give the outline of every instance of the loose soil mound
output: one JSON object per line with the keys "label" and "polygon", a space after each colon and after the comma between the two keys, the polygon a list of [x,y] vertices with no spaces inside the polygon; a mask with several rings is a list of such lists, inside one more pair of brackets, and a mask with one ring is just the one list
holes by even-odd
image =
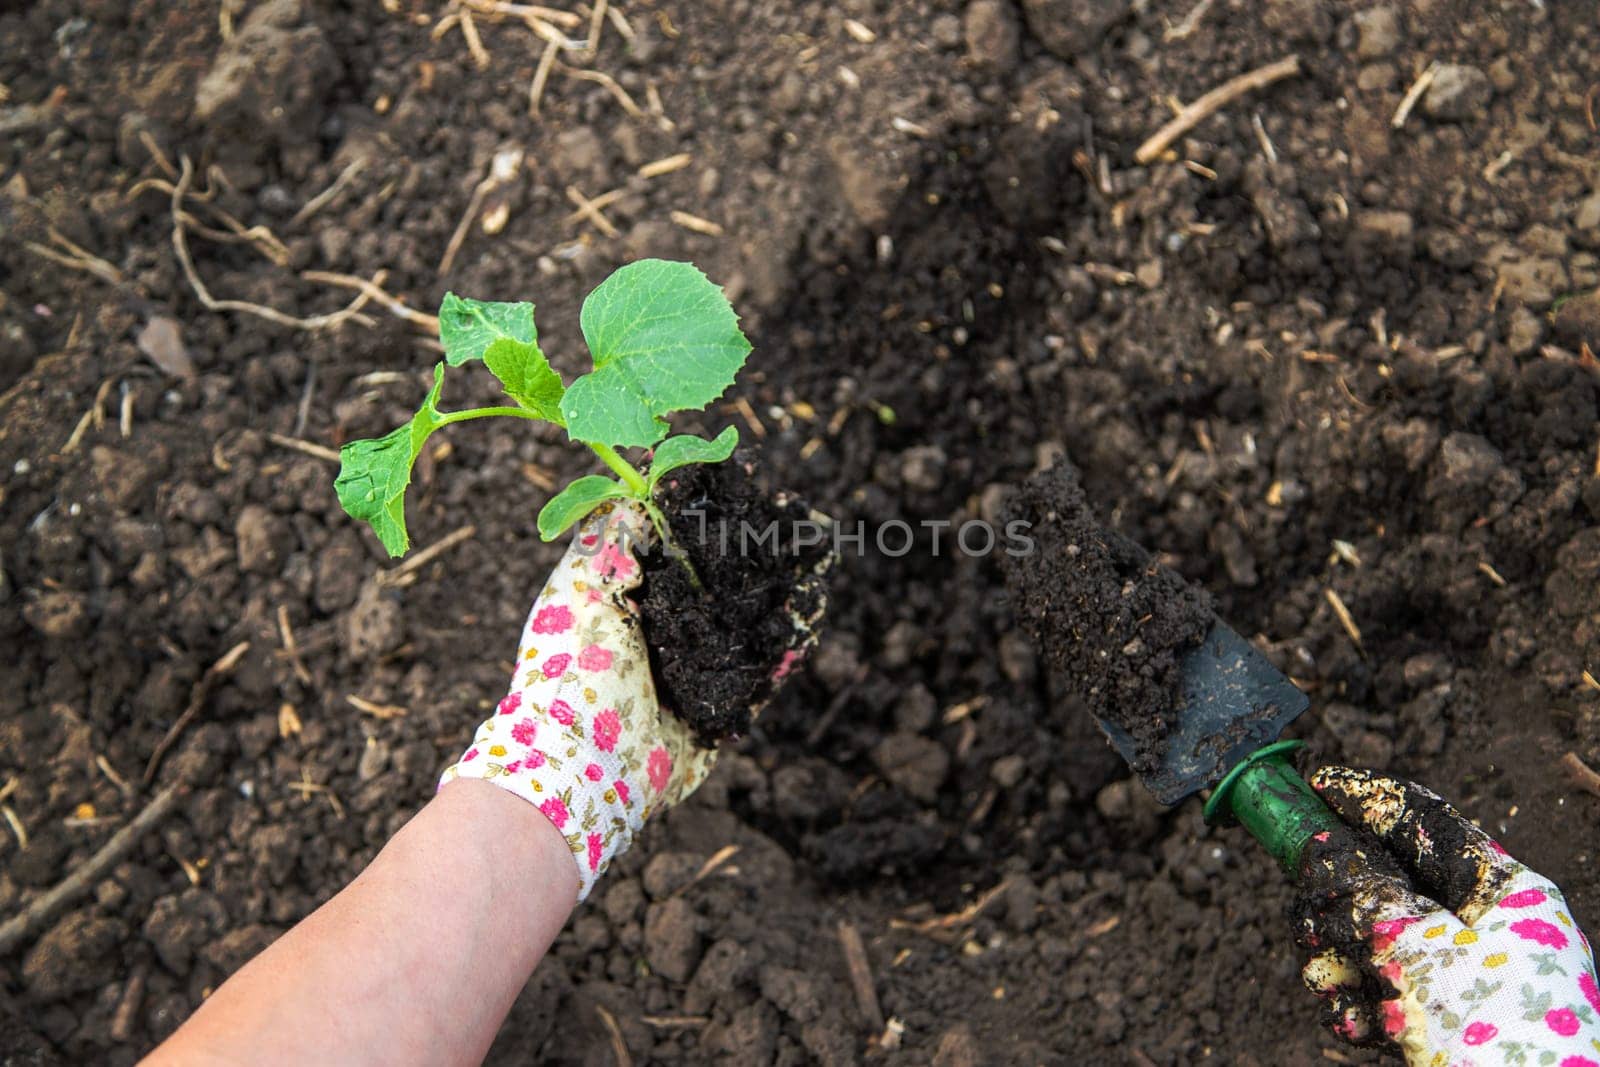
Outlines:
{"label": "loose soil mound", "polygon": [[694,728],[703,745],[747,734],[753,710],[771,698],[775,670],[791,671],[792,653],[800,651],[795,619],[813,619],[822,607],[826,589],[820,571],[831,557],[831,543],[811,520],[809,508],[789,495],[775,496],[762,478],[753,453],[740,449],[728,464],[690,467],[669,477],[660,503],[694,576],[657,543],[644,556],[640,605],[659,699]]}
{"label": "loose soil mound", "polygon": [[[606,87],[553,69],[536,118],[525,103],[544,44],[519,23],[476,20],[489,65],[480,69],[457,29],[432,38],[440,6],[272,0],[235,13],[141,0],[34,0],[0,15],[0,524],[0,785],[30,844],[0,828],[0,914],[11,914],[76,869],[148,798],[141,774],[209,664],[250,642],[156,774],[193,783],[179,809],[31,942],[0,960],[4,998],[68,1062],[129,1063],[245,959],[352,877],[414,809],[506,684],[519,625],[561,546],[539,544],[532,521],[551,483],[591,470],[558,433],[456,425],[428,442],[409,519],[419,547],[471,523],[476,533],[404,582],[373,581],[391,566],[333,500],[331,462],[280,443],[337,444],[388,430],[416,408],[436,356],[397,315],[310,333],[203,305],[175,257],[163,162],[196,161],[198,223],[269,227],[283,248],[190,235],[195,270],[213,294],[304,316],[335,311],[351,293],[302,276],[306,267],[371,276],[424,310],[446,291],[539,302],[542,344],[569,379],[581,369],[580,297],[631,254],[694,260],[728,289],[757,346],[741,385],[693,431],[741,425],[780,483],[842,523],[998,521],[1005,488],[1068,455],[1106,524],[1152,547],[1314,696],[1296,727],[1321,760],[1383,765],[1430,784],[1566,890],[1580,922],[1600,931],[1599,804],[1556,770],[1567,750],[1600,767],[1600,645],[1597,378],[1579,357],[1588,317],[1565,310],[1600,286],[1599,139],[1586,113],[1600,40],[1591,5],[1152,0],[619,2],[634,42],[608,20],[596,59],[645,114],[635,118]],[[1203,828],[1195,805],[1155,809],[1018,627],[995,559],[967,557],[926,526],[913,553],[848,555],[834,581],[827,640],[691,802],[648,829],[562,936],[505,1025],[494,1063],[609,1061],[608,1010],[638,1063],[1083,1062],[1318,1064],[1334,1050],[1297,978],[1282,878],[1249,839]],[[1131,161],[1171,108],[1291,50],[1304,71],[1207,119],[1151,168]],[[512,142],[529,163],[483,206],[504,228],[469,227],[450,272],[438,264],[495,152]],[[892,1049],[835,947],[839,921],[860,931]],[[1435,60],[1447,67],[1399,129],[1391,123],[1407,89]],[[574,212],[568,188],[605,206],[615,238]],[[494,399],[483,374],[448,391],[447,406]],[[740,850],[690,884],[725,845]]]}

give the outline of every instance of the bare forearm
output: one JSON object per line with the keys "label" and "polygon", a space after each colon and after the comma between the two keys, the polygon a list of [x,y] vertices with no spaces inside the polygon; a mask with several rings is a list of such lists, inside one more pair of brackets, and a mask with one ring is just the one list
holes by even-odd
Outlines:
{"label": "bare forearm", "polygon": [[575,901],[577,880],[574,862],[562,837],[533,806],[487,783],[461,780],[446,787],[387,846],[357,879],[225,983],[173,1038],[152,1055],[149,1064],[314,1062],[332,1064],[479,1063],[510,1005],[564,923]]}

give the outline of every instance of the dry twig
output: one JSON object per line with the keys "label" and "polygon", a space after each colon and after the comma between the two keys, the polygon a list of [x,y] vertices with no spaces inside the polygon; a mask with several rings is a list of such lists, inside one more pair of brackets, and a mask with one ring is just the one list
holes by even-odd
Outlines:
{"label": "dry twig", "polygon": [[[206,170],[207,186],[203,192],[186,188],[183,199],[206,205],[208,210],[224,226],[221,230],[205,225],[195,216],[181,210],[177,214],[194,234],[219,243],[251,245],[276,266],[286,266],[291,255],[281,240],[265,225],[247,226],[231,214],[213,202],[221,188],[231,188],[225,173],[214,164]],[[146,191],[157,191],[171,197],[176,189],[174,183],[157,178],[149,178],[136,183],[124,196],[129,202]]]}
{"label": "dry twig", "polygon": [[967,925],[979,916],[1004,892],[1009,888],[1010,880],[1006,879],[994,886],[961,911],[924,920],[890,919],[890,928],[903,929],[926,934]]}
{"label": "dry twig", "polygon": [[559,42],[548,40],[537,66],[529,90],[529,110],[531,115],[539,115],[543,94],[560,47]]}
{"label": "dry twig", "polygon": [[95,418],[97,412],[95,407],[85,411],[61,449],[63,455],[69,454],[76,449]]}
{"label": "dry twig", "polygon": [[713,237],[722,237],[725,232],[723,227],[719,224],[681,210],[673,209],[669,214],[671,221],[677,225],[687,230]]}
{"label": "dry twig", "polygon": [[51,226],[47,231],[50,238],[62,251],[30,241],[25,241],[24,246],[36,254],[66,267],[88,273],[112,285],[122,284],[124,276],[114,265],[80,247]]}
{"label": "dry twig", "polygon": [[1433,61],[1416,79],[1403,97],[1391,119],[1391,127],[1398,130],[1404,126],[1410,114],[1434,80],[1439,69],[1439,62]]}
{"label": "dry twig", "polygon": [[1575,786],[1600,797],[1600,773],[1598,773],[1573,752],[1569,751],[1560,759],[1560,765]]}
{"label": "dry twig", "polygon": [[[574,68],[562,65],[560,69],[563,74],[581,80],[589,81],[602,86],[613,96],[631,117],[642,120],[650,118],[649,114],[638,106],[631,96],[616,80],[606,73],[596,70]],[[663,129],[671,129],[671,123],[663,119]]]}
{"label": "dry twig", "polygon": [[597,1003],[595,1009],[608,1033],[615,1062],[617,1067],[632,1067],[631,1056],[616,1019],[605,1007]]}
{"label": "dry twig", "polygon": [[130,438],[132,431],[134,404],[136,394],[125,379],[121,384],[121,397],[119,409],[119,434],[124,439]]}
{"label": "dry twig", "polygon": [[234,669],[250,647],[250,641],[244,641],[237,644],[209,667],[192,688],[188,704],[185,710],[167,731],[152,753],[142,778],[141,786],[148,787],[154,779],[163,757],[190,723],[198,716],[211,692],[219,680]]}
{"label": "dry twig", "polygon": [[607,11],[607,15],[618,34],[631,44],[636,38],[636,34],[632,27],[621,10],[611,6]]}
{"label": "dry twig", "polygon": [[315,443],[272,432],[268,432],[265,436],[272,443],[282,447],[297,451],[310,456],[337,464],[341,461],[338,451]]}
{"label": "dry twig", "polygon": [[98,428],[104,424],[105,417],[104,406],[116,379],[108,378],[102,381],[97,391],[93,403],[80,419],[72,433],[62,449],[62,454],[68,454],[75,450],[90,427]]}
{"label": "dry twig", "polygon": [[[621,186],[601,194],[591,199],[582,197],[581,191],[577,195],[583,201],[578,209],[568,214],[564,221],[570,224],[588,218],[592,212],[601,211],[621,199],[627,194],[627,190]],[[573,192],[568,192],[569,200],[574,199]]]}
{"label": "dry twig", "polygon": [[399,705],[378,704],[352,694],[347,696],[347,702],[365,714],[369,714],[380,720],[386,721],[394,718],[405,717],[408,713],[408,709]]}
{"label": "dry twig", "polygon": [[192,164],[186,155],[182,160],[180,175],[171,192],[172,244],[186,279],[203,305],[213,311],[233,311],[250,314],[291,328],[314,330],[333,327],[353,318],[371,326],[371,321],[359,312],[371,299],[366,293],[361,293],[345,308],[333,313],[303,318],[288,315],[275,309],[245,301],[215,299],[198,275],[187,246],[186,227],[182,205],[193,177]]}
{"label": "dry twig", "polygon": [[1277,164],[1279,158],[1275,146],[1265,128],[1259,112],[1252,114],[1251,120],[1252,128],[1264,155],[1270,164]]}
{"label": "dry twig", "polygon": [[741,395],[732,400],[732,406],[742,417],[753,434],[759,439],[767,438],[768,431],[757,415],[748,398]]}
{"label": "dry twig", "polygon": [[126,825],[117,831],[99,850],[61,882],[32,901],[27,907],[0,926],[0,956],[8,955],[29,936],[48,922],[64,907],[96,885],[132,848],[144,834],[162,820],[171,810],[182,793],[182,786],[175,782],[160,793]]}
{"label": "dry twig", "polygon": [[290,220],[290,226],[298,226],[335,199],[365,167],[367,163],[367,157],[363,156],[357,158],[347,166],[342,171],[328,187],[310,199]]}
{"label": "dry twig", "polygon": [[328,801],[337,818],[341,820],[345,818],[345,810],[337,795],[329,786],[314,782],[310,778],[308,769],[302,766],[300,780],[288,784],[287,788],[294,790],[304,799],[314,793],[323,795]]}
{"label": "dry twig", "polygon": [[681,888],[677,891],[680,895],[689,888],[702,881],[721,868],[741,850],[741,846],[729,844],[724,846],[707,859],[693,877]]}
{"label": "dry twig", "polygon": [[1325,589],[1325,597],[1344,629],[1359,649],[1362,645],[1362,634],[1350,612],[1336,591],[1330,587]]}
{"label": "dry twig", "polygon": [[140,144],[144,147],[158,167],[169,179],[175,180],[178,176],[178,171],[148,129],[139,129],[137,136]]}
{"label": "dry twig", "polygon": [[1195,31],[1201,21],[1212,6],[1215,0],[1199,0],[1176,26],[1171,26],[1163,33],[1163,39],[1166,43],[1185,39]]}
{"label": "dry twig", "polygon": [[614,190],[592,200],[588,198],[574,185],[568,185],[565,191],[566,197],[576,206],[577,211],[568,216],[569,220],[580,219],[590,222],[607,237],[615,238],[620,235],[618,229],[603,215],[602,210],[607,204],[623,195],[623,190]]}
{"label": "dry twig", "polygon": [[110,1026],[110,1033],[113,1039],[120,1042],[126,1042],[131,1038],[135,1021],[144,998],[144,992],[149,969],[149,965],[145,963],[136,964],[125,985]]}
{"label": "dry twig", "polygon": [[523,19],[534,18],[572,28],[582,25],[582,17],[574,12],[543,6],[517,3],[506,0],[464,0],[464,5],[474,11],[494,18],[509,17]]}
{"label": "dry twig", "polygon": [[482,41],[470,11],[461,11],[459,18],[459,22],[462,33],[475,63],[480,70],[485,69],[490,65],[490,57]]}
{"label": "dry twig", "polygon": [[438,334],[439,320],[436,316],[414,309],[382,288],[387,276],[387,270],[379,270],[370,281],[359,276],[336,272],[308,270],[302,273],[301,277],[308,281],[356,290],[366,294],[375,302],[389,309],[394,315],[423,328],[433,334]]}
{"label": "dry twig", "polygon": [[95,765],[119,791],[125,797],[132,794],[133,788],[114,768],[103,754],[97,754],[95,758]]}
{"label": "dry twig", "polygon": [[1260,68],[1234,77],[1185,107],[1182,112],[1165,124],[1136,150],[1135,161],[1142,165],[1147,165],[1162,155],[1171,145],[1205,119],[1247,93],[1267,86],[1299,72],[1300,66],[1298,55],[1291,55]]}
{"label": "dry twig", "polygon": [[[308,685],[312,684],[313,678],[300,656],[298,646],[290,621],[287,606],[280,603],[277,608],[277,619],[282,649],[288,659],[295,674],[302,684]],[[280,724],[283,720],[283,716],[280,708]]]}
{"label": "dry twig", "polygon": [[591,55],[597,53],[608,7],[607,0],[594,0],[590,20],[588,35],[584,50]]}
{"label": "dry twig", "polygon": [[476,527],[468,524],[454,531],[430,546],[411,555],[404,563],[392,570],[378,573],[374,580],[380,587],[395,587],[407,585],[414,581],[416,572],[434,560],[475,535]]}
{"label": "dry twig", "polygon": [[855,926],[846,920],[840,920],[837,926],[838,937],[844,954],[852,986],[863,1018],[872,1033],[881,1033],[885,1026],[884,1016],[876,992],[870,964],[861,935]]}
{"label": "dry twig", "polygon": [[469,200],[468,206],[448,243],[438,269],[440,275],[447,274],[484,202],[489,195],[513,180],[521,169],[524,153],[520,147],[512,146],[496,152],[491,160],[488,173],[476,186]]}
{"label": "dry twig", "polygon": [[1094,923],[1085,930],[1085,935],[1091,939],[1097,938],[1115,929],[1121,923],[1121,916],[1114,914]]}
{"label": "dry twig", "polygon": [[683,152],[647,163],[639,168],[637,172],[638,176],[645,179],[651,179],[671,173],[688,167],[692,162],[693,156],[689,153]]}
{"label": "dry twig", "polygon": [[26,850],[29,844],[29,837],[24,823],[12,807],[8,804],[0,803],[0,815],[10,828],[16,839],[19,851]]}

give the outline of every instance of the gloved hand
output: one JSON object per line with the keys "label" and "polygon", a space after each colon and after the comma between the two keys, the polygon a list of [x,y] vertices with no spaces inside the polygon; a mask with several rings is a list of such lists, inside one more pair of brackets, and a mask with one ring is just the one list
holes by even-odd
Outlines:
{"label": "gloved hand", "polygon": [[[643,579],[634,551],[653,541],[654,530],[637,504],[603,505],[585,520],[535,602],[525,628],[510,689],[457,762],[443,773],[440,785],[456,778],[483,778],[531,802],[563,833],[578,865],[581,901],[613,858],[624,851],[647,818],[689,796],[711,772],[717,750],[700,747],[687,724],[659,705],[637,608],[629,595]],[[781,679],[815,639],[814,620],[796,620],[794,646],[781,664],[772,664],[774,680]]]}
{"label": "gloved hand", "polygon": [[1302,973],[1307,986],[1325,1000],[1324,1019],[1335,1033],[1358,1045],[1393,1043],[1413,1067],[1521,1064],[1555,1067],[1600,1067],[1600,996],[1591,949],[1554,884],[1513,860],[1500,846],[1434,793],[1410,781],[1342,767],[1324,767],[1309,782],[1348,826],[1349,832],[1318,834],[1303,854],[1295,912],[1296,940],[1310,955]]}

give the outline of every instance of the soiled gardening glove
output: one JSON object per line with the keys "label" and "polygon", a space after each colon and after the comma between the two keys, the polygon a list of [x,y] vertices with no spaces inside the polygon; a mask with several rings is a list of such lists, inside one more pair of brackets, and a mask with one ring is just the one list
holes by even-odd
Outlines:
{"label": "soiled gardening glove", "polygon": [[[639,586],[643,575],[633,550],[650,544],[654,531],[637,504],[605,505],[585,520],[534,604],[524,631],[509,693],[478,728],[471,745],[440,780],[482,777],[533,803],[565,837],[578,864],[581,900],[651,815],[684,799],[700,785],[714,765],[716,750],[698,746],[688,725],[659,704],[637,608],[629,594]],[[782,677],[814,639],[814,619],[796,623],[794,648],[773,669],[774,680]]]}
{"label": "soiled gardening glove", "polygon": [[1311,785],[1350,828],[1349,833],[1318,834],[1303,855],[1295,913],[1297,942],[1311,955],[1303,971],[1305,983],[1325,1001],[1324,1017],[1334,1032],[1356,1044],[1391,1043],[1415,1067],[1521,1064],[1554,1067],[1600,1067],[1600,998],[1592,952],[1556,885],[1513,860],[1500,846],[1437,795],[1410,781],[1342,767],[1325,767],[1311,777]]}

